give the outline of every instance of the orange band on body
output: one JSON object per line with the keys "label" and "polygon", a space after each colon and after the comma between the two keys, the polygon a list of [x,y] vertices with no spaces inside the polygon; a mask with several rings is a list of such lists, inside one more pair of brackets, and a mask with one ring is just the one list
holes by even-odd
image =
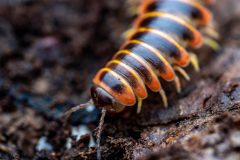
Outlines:
{"label": "orange band on body", "polygon": [[[142,99],[143,99],[147,98],[148,94],[143,81],[140,77],[138,73],[133,69],[127,65],[118,60],[113,60],[109,62],[108,62],[106,66],[107,67],[108,67],[112,64],[116,64],[121,66],[127,70],[133,77],[136,81],[136,87],[133,87],[133,90],[138,97]],[[131,84],[130,85],[131,87]]]}
{"label": "orange band on body", "polygon": [[210,5],[215,3],[217,1],[215,0],[203,0],[205,3]]}
{"label": "orange band on body", "polygon": [[147,70],[148,71],[150,78],[151,76],[152,81],[150,82],[145,81],[145,83],[153,92],[157,92],[162,89],[162,87],[159,81],[157,76],[152,69],[145,60],[144,60],[140,57],[136,55],[128,50],[120,50],[120,51],[116,53],[113,57],[114,60],[118,55],[123,53],[124,54],[131,56],[144,66]]}
{"label": "orange band on body", "polygon": [[[191,5],[194,7],[196,7],[202,14],[202,18],[200,22],[201,25],[205,25],[209,24],[212,19],[212,15],[210,11],[206,8],[200,4],[191,0],[180,0]],[[174,0],[176,1],[180,1],[179,0],[178,0]]]}
{"label": "orange band on body", "polygon": [[[126,80],[122,77],[108,68],[102,68],[96,75],[93,80],[94,84],[100,86],[98,87],[102,87],[105,90],[116,99],[116,101],[125,106],[132,106],[136,103],[136,99],[132,89]],[[104,75],[104,72],[108,72],[109,73],[122,83],[124,86],[125,87],[123,93],[121,93],[113,91],[113,89],[103,82],[102,82],[100,78],[103,73]]]}
{"label": "orange band on body", "polygon": [[141,45],[148,49],[156,55],[161,61],[165,66],[165,72],[163,73],[159,73],[162,78],[167,81],[171,81],[175,78],[175,74],[174,71],[168,61],[161,55],[160,51],[159,51],[155,48],[146,43],[143,42],[138,40],[132,40],[127,43],[132,43]]}
{"label": "orange band on body", "polygon": [[[175,58],[175,63],[179,65],[180,66],[184,67],[188,65],[190,61],[190,57],[187,51],[177,42],[172,38],[165,33],[161,31],[155,29],[149,28],[139,28],[132,36],[137,33],[140,32],[151,32],[156,34],[164,38],[176,47],[179,51],[181,56],[179,60],[176,60]],[[160,55],[159,57],[167,67],[171,67],[169,63],[167,62],[165,58],[161,56],[161,55],[158,51],[153,48],[148,47],[150,46],[144,46],[153,52],[158,55]],[[144,42],[138,42],[139,44]],[[128,38],[131,39],[131,36]],[[172,78],[174,78],[173,76]]]}
{"label": "orange band on body", "polygon": [[143,1],[139,7],[138,10],[138,14],[140,15],[144,13],[145,13],[146,8],[151,4],[157,1],[155,0],[143,0]]}
{"label": "orange band on body", "polygon": [[195,28],[190,24],[189,24],[185,21],[177,17],[167,13],[159,12],[149,12],[145,14],[144,14],[136,19],[134,23],[134,27],[135,29],[139,28],[142,21],[147,18],[157,17],[161,17],[168,18],[182,25],[192,32],[194,38],[190,41],[189,42],[190,47],[195,48],[199,47],[202,43],[203,41],[202,34]]}
{"label": "orange band on body", "polygon": [[[201,13],[203,17],[202,18],[199,23],[202,25],[206,25],[209,24],[209,23],[212,19],[212,15],[210,11],[206,8],[197,2],[196,2],[192,0],[172,0],[170,1],[175,1],[187,3],[188,4],[195,8],[197,8]],[[139,14],[141,15],[145,13],[148,6],[156,2],[161,1],[159,0],[145,0],[139,8]],[[209,2],[207,3],[212,3],[213,0],[205,0]]]}

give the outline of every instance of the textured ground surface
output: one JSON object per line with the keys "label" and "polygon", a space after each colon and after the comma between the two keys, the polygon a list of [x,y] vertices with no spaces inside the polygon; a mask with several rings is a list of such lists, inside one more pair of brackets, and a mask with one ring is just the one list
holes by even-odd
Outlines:
{"label": "textured ground surface", "polygon": [[[0,159],[33,159],[37,160],[44,159],[95,159],[96,152],[94,147],[88,148],[89,142],[94,132],[80,138],[72,135],[79,134],[78,129],[93,132],[98,123],[99,113],[98,109],[91,109],[79,111],[73,114],[68,121],[64,121],[60,118],[62,113],[70,107],[89,100],[89,88],[91,84],[91,79],[96,70],[106,62],[122,42],[122,34],[130,25],[133,18],[132,11],[134,4],[123,0],[102,0],[100,4],[98,0],[63,0],[43,1],[20,0],[0,1],[0,137]],[[144,103],[142,113],[136,116],[135,109],[128,110],[120,115],[107,115],[102,136],[102,153],[103,159],[143,159],[148,160],[161,159],[223,159],[236,160],[240,159],[240,64],[240,5],[238,0],[218,0],[214,8],[221,33],[221,50],[215,54],[211,49],[206,47],[198,52],[201,62],[202,70],[198,73],[192,73],[192,82],[183,82],[185,89],[179,96],[169,91],[170,107],[166,109],[161,107],[160,98],[153,94]],[[173,90],[172,86],[168,84],[168,90]]]}

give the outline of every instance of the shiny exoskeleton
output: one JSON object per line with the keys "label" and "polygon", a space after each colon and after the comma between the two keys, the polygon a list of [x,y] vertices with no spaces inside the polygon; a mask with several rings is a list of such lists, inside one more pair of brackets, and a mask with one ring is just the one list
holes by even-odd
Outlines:
{"label": "shiny exoskeleton", "polygon": [[92,100],[96,106],[104,108],[109,111],[120,112],[127,106],[133,106],[138,102],[140,107],[142,100],[148,97],[146,86],[153,92],[159,92],[162,98],[164,105],[167,106],[167,98],[159,80],[160,78],[166,81],[175,83],[177,91],[180,92],[181,88],[179,79],[176,72],[179,72],[188,79],[188,76],[183,68],[188,66],[192,61],[192,65],[196,64],[196,58],[194,61],[193,57],[197,57],[188,51],[200,47],[203,43],[204,35],[202,31],[212,25],[212,14],[207,7],[212,4],[214,0],[144,0],[139,10],[139,15],[135,21],[134,26],[134,31],[129,36],[118,52],[113,56],[112,60],[107,63],[105,67],[100,70],[93,79],[94,85],[91,90]]}

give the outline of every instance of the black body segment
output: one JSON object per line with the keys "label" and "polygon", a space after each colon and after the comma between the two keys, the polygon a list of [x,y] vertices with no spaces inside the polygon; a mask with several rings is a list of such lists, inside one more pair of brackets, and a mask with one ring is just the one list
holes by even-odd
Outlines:
{"label": "black body segment", "polygon": [[176,0],[159,0],[161,1],[156,1],[150,4],[145,10],[145,12],[147,12],[158,11],[172,13],[170,14],[184,15],[184,17],[189,17],[192,19],[201,19],[203,15],[202,16],[202,12],[199,9],[194,6],[190,4],[185,2],[186,1]]}

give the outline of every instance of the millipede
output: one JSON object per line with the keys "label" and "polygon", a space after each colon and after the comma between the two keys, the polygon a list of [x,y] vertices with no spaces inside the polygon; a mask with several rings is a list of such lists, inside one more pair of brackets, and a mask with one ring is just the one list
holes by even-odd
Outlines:
{"label": "millipede", "polygon": [[199,71],[199,66],[197,56],[192,50],[197,49],[205,44],[213,47],[216,42],[217,33],[210,9],[212,4],[214,4],[214,0],[144,0],[140,6],[138,11],[138,15],[133,24],[131,31],[127,36],[125,41],[118,51],[114,55],[112,59],[101,69],[97,73],[93,79],[93,85],[91,89],[91,100],[85,104],[81,104],[69,110],[67,114],[71,113],[86,106],[93,105],[102,109],[102,114],[98,129],[97,138],[97,159],[101,159],[100,150],[100,136],[105,115],[107,111],[121,113],[127,106],[137,106],[137,113],[141,112],[142,101],[148,97],[147,88],[154,92],[159,92],[164,107],[168,107],[168,99],[164,90],[160,82],[160,79],[165,81],[174,83],[177,92],[181,92],[181,85],[178,74],[190,81],[190,77],[184,68],[190,65],[197,71]]}

